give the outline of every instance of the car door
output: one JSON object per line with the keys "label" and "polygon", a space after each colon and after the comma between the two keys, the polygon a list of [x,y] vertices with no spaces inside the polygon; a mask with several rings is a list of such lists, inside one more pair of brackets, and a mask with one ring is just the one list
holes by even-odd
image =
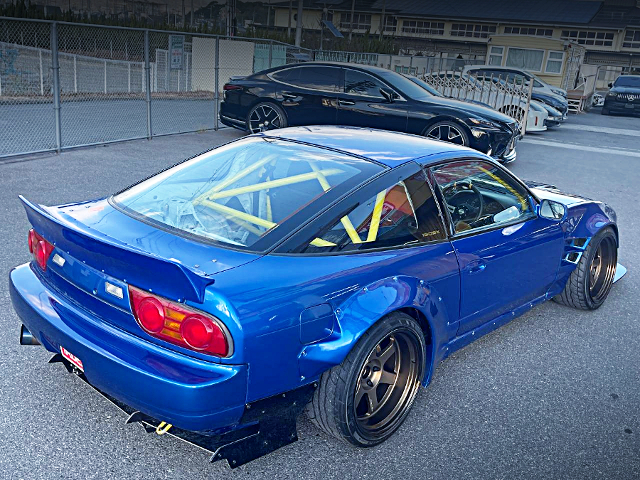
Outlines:
{"label": "car door", "polygon": [[[399,95],[393,88],[378,78],[363,71],[344,67],[343,72],[344,78],[343,87],[337,95],[337,124],[344,125],[375,128],[405,132],[407,124],[407,115],[406,100]],[[394,98],[390,102],[381,91],[382,89],[393,94]]]}
{"label": "car door", "polygon": [[452,242],[458,259],[461,275],[460,335],[501,315],[544,295],[555,279],[562,255],[564,236],[559,222],[539,217],[536,213],[536,201],[522,184],[496,163],[477,159],[461,159],[431,167],[431,173],[440,191],[452,228]]}
{"label": "car door", "polygon": [[303,65],[284,69],[271,73],[270,77],[276,81],[276,95],[286,115],[289,126],[306,125],[336,125],[336,119],[337,91],[341,88],[342,74],[340,67],[317,65]]}

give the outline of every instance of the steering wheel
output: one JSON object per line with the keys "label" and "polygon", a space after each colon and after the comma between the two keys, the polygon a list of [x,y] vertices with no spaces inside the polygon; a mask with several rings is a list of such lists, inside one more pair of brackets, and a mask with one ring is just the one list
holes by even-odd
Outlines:
{"label": "steering wheel", "polygon": [[464,181],[460,182],[456,182],[442,189],[454,226],[461,222],[470,223],[476,222],[481,218],[484,208],[484,202],[483,197],[479,190],[469,181]]}

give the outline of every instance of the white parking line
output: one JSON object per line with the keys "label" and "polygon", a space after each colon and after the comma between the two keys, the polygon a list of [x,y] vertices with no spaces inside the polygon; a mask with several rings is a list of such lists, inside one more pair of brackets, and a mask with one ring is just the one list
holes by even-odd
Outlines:
{"label": "white parking line", "polygon": [[524,137],[519,143],[525,143],[541,145],[574,150],[583,151],[613,155],[635,157],[640,158],[640,152],[635,150],[614,148],[604,148],[587,146],[563,142],[558,142],[534,139]]}
{"label": "white parking line", "polygon": [[575,130],[601,133],[617,135],[624,135],[631,136],[640,137],[640,130],[624,129],[619,129],[607,127],[602,127],[585,125],[577,124],[564,124],[560,127],[563,129]]}

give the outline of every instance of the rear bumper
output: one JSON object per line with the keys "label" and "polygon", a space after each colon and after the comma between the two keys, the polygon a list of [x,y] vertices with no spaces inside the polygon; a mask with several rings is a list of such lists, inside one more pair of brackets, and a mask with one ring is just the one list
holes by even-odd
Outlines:
{"label": "rear bumper", "polygon": [[51,352],[59,353],[62,346],[82,361],[87,381],[98,389],[146,414],[186,430],[195,431],[216,431],[237,425],[242,417],[246,400],[248,371],[245,365],[222,365],[199,360],[164,349],[114,327],[89,314],[43,284],[28,264],[13,269],[10,274],[10,292],[13,306],[21,320],[42,345]]}

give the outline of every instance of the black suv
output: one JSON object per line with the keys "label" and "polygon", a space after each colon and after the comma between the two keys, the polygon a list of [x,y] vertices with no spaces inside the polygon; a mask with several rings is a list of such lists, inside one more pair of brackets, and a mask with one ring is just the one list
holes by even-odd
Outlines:
{"label": "black suv", "polygon": [[613,113],[640,113],[640,75],[624,75],[618,77],[613,84],[609,84],[610,90],[606,96],[601,114],[606,115]]}

